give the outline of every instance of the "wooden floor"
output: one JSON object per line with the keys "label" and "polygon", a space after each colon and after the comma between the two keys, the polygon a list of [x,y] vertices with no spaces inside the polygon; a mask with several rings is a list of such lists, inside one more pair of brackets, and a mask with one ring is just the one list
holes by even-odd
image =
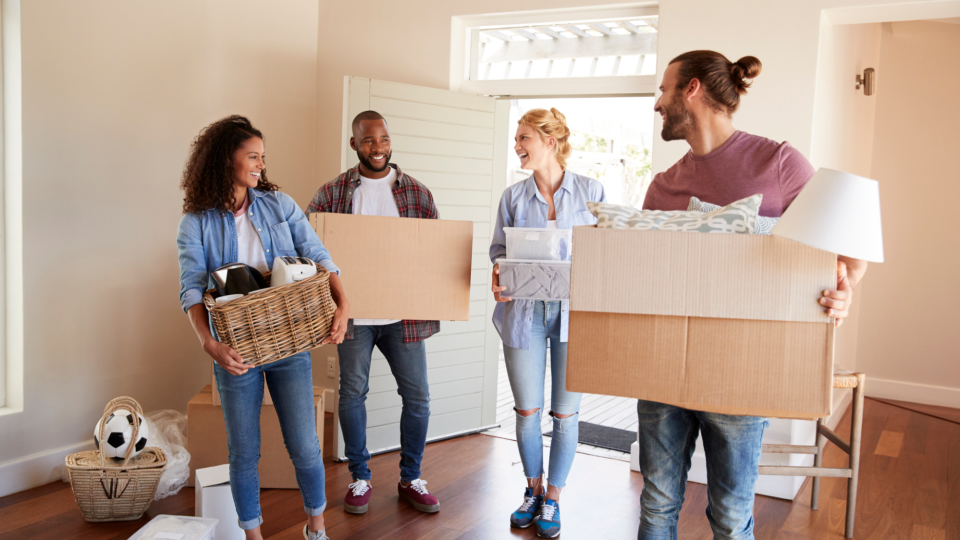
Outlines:
{"label": "wooden floor", "polygon": [[[584,394],[581,401],[580,414],[580,421],[628,430],[636,432],[638,424],[637,415],[637,400],[633,399],[591,394]],[[497,422],[500,428],[485,432],[485,434],[516,441],[516,416],[514,410],[514,400],[501,350],[501,359],[499,363],[498,376]],[[629,462],[631,454],[618,451],[578,443],[577,453],[592,455]],[[551,379],[549,363],[545,378],[544,410],[550,411]],[[542,417],[541,431],[547,434],[552,428],[552,418],[545,413]],[[544,437],[544,446],[549,447],[552,440],[548,437]]]}
{"label": "wooden floor", "polygon": [[[397,453],[376,456],[371,462],[375,482],[370,512],[362,517],[343,513],[342,498],[351,477],[346,464],[327,463],[327,528],[332,540],[365,540],[370,539],[489,540],[534,537],[532,529],[521,531],[510,529],[507,516],[519,504],[523,481],[515,442],[478,435],[428,445],[424,462],[424,477],[441,501],[441,512],[424,516],[396,499]],[[960,540],[960,424],[886,403],[867,399],[864,417],[862,463],[855,537],[862,540]],[[578,455],[562,501],[564,539],[621,540],[636,539],[642,478],[629,470],[628,463],[588,455]],[[141,521],[124,523],[91,524],[84,522],[67,485],[58,482],[0,499],[0,539],[125,539],[157,513],[192,515],[194,502],[191,488],[153,504]],[[809,480],[794,503],[758,495],[755,506],[756,538],[773,540],[842,539],[845,491],[845,480],[823,479],[820,511],[809,510]],[[264,537],[271,539],[298,539],[304,520],[299,492],[293,490],[263,490]],[[704,486],[690,483],[680,521],[680,539],[707,539],[711,536],[705,515],[706,495]],[[829,467],[842,464],[842,453],[829,445],[823,462]],[[844,418],[838,430],[848,429],[850,418]]]}

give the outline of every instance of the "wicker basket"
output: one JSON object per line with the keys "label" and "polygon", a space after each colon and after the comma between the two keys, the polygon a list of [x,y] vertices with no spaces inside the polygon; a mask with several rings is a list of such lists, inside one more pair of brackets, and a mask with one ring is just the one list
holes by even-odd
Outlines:
{"label": "wicker basket", "polygon": [[[317,264],[318,274],[307,279],[277,287],[268,288],[222,304],[216,304],[211,291],[204,293],[203,301],[211,315],[214,328],[220,340],[238,352],[245,363],[254,366],[266,364],[320,346],[322,340],[329,336],[336,305],[331,297],[329,283],[329,271]],[[263,277],[269,282],[270,276],[268,271]]]}
{"label": "wicker basket", "polygon": [[119,397],[108,403],[103,414],[98,440],[103,441],[108,417],[117,410],[125,409],[133,413],[133,435],[123,462],[108,459],[98,450],[75,453],[66,457],[66,465],[75,499],[86,520],[92,522],[126,521],[139,519],[152,502],[167,462],[166,456],[160,448],[146,447],[136,457],[131,457],[139,432],[139,416],[143,414],[140,405],[131,397]]}

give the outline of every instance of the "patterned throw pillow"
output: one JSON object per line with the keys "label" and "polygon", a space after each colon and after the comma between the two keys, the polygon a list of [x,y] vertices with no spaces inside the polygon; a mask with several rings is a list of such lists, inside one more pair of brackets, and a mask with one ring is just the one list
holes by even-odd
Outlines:
{"label": "patterned throw pillow", "polygon": [[[775,224],[778,222],[779,218],[773,217],[766,217],[757,215],[757,227],[754,234],[770,235]],[[696,197],[691,197],[688,209],[689,211],[710,212],[720,208],[718,205],[702,201]]]}
{"label": "patterned throw pillow", "polygon": [[655,230],[694,232],[753,234],[757,226],[757,217],[763,194],[756,194],[710,212],[688,211],[671,211],[641,210],[636,208],[597,202],[588,202],[587,207],[598,219],[596,228]]}

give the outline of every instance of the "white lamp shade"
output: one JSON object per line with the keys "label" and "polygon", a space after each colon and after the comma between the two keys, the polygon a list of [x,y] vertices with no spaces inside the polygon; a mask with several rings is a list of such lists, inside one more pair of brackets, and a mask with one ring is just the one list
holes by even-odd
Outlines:
{"label": "white lamp shade", "polygon": [[843,172],[821,168],[806,185],[786,211],[772,230],[772,235],[793,240],[823,250],[852,258],[875,262],[884,262],[878,181]]}

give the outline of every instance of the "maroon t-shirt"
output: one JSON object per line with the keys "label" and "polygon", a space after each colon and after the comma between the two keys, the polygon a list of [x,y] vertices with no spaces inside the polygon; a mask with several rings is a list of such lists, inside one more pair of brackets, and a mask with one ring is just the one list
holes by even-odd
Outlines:
{"label": "maroon t-shirt", "polygon": [[801,153],[785,142],[780,143],[737,130],[722,146],[705,156],[694,156],[690,151],[669,169],[655,176],[646,194],[643,209],[670,211],[687,209],[691,195],[702,201],[723,206],[758,193],[764,194],[759,215],[779,218],[816,171]]}

